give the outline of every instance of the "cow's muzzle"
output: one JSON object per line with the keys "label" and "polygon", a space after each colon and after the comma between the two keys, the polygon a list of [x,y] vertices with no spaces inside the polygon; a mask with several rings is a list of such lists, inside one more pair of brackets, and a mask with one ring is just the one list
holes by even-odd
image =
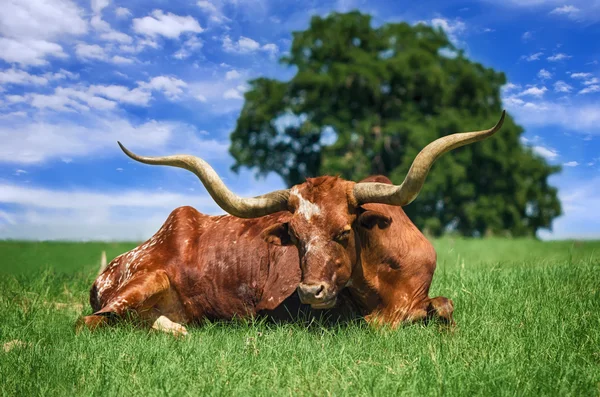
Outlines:
{"label": "cow's muzzle", "polygon": [[303,283],[298,286],[298,292],[301,302],[305,304],[309,304],[316,309],[326,309],[335,306],[337,299],[336,295],[331,293],[329,286],[323,283],[311,284],[305,284]]}

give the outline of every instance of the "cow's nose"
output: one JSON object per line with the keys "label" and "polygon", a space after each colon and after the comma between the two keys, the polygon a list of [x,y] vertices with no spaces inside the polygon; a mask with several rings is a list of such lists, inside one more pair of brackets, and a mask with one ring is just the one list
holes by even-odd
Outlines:
{"label": "cow's nose", "polygon": [[299,293],[301,300],[305,303],[309,303],[320,300],[320,299],[324,298],[326,290],[326,286],[322,282],[317,284],[299,284]]}

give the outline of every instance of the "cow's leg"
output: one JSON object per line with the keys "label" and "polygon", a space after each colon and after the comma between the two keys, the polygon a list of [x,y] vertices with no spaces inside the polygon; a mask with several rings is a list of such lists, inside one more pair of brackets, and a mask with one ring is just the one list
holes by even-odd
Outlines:
{"label": "cow's leg", "polygon": [[[94,329],[99,326],[111,324],[111,318],[123,318],[130,313],[145,321],[149,320],[151,324],[157,322],[161,317],[161,312],[160,307],[164,301],[172,301],[174,293],[171,289],[170,283],[168,277],[164,271],[160,270],[147,274],[143,274],[137,275],[127,282],[107,304],[93,315],[84,317],[81,325],[85,325],[88,329]],[[178,327],[162,327],[171,331]],[[183,334],[182,328],[187,333],[184,327],[180,326],[179,331]],[[166,323],[163,319],[158,324]]]}
{"label": "cow's leg", "polygon": [[428,311],[428,317],[438,318],[444,323],[453,326],[456,324],[453,318],[454,305],[452,300],[445,297],[436,297],[431,299],[429,304]]}
{"label": "cow's leg", "polygon": [[140,314],[153,308],[155,304],[159,301],[170,288],[170,283],[168,277],[164,271],[160,270],[150,273],[145,273],[134,276],[121,287],[110,301],[106,303],[104,307],[93,314],[96,315],[103,315],[112,314],[122,318],[128,313]]}

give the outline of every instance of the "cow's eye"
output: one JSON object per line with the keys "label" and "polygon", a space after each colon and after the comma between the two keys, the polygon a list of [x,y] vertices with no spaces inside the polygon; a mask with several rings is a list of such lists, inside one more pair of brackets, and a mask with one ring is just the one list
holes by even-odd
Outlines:
{"label": "cow's eye", "polygon": [[342,231],[336,235],[335,240],[339,242],[342,242],[347,241],[350,235],[351,230],[344,230]]}

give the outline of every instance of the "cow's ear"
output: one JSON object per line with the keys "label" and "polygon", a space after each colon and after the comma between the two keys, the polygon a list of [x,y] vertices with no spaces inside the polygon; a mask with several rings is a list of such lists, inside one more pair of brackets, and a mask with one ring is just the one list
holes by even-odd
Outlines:
{"label": "cow's ear", "polygon": [[288,228],[290,224],[286,223],[277,223],[265,229],[261,234],[262,238],[268,243],[281,246],[293,245],[290,237]]}
{"label": "cow's ear", "polygon": [[392,221],[392,218],[377,211],[366,210],[360,214],[358,220],[360,225],[368,229],[372,229],[376,224],[380,229],[384,229],[389,227]]}

